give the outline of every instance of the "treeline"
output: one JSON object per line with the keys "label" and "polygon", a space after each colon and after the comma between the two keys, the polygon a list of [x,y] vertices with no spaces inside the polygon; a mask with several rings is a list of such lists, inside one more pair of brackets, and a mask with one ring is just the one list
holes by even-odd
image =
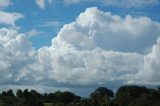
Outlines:
{"label": "treeline", "polygon": [[0,94],[0,106],[160,106],[160,90],[159,86],[157,89],[149,89],[145,87],[135,86],[123,86],[119,88],[115,94],[114,93],[113,91],[104,87],[100,87],[95,90],[95,91],[91,93],[89,98],[80,98],[82,97],[76,95],[71,92],[66,91],[64,92],[59,91],[52,93],[47,94],[47,93],[42,94],[38,92],[35,90],[30,90],[26,89],[23,91],[19,89],[19,91],[18,89],[15,95],[12,90],[4,91]]}

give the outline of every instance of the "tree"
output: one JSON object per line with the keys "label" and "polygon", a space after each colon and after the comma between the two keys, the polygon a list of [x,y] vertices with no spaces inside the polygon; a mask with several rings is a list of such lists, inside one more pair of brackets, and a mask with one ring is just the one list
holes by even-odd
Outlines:
{"label": "tree", "polygon": [[11,89],[7,91],[7,96],[15,97],[14,96],[13,91]]}
{"label": "tree", "polygon": [[36,98],[40,98],[41,96],[42,95],[35,90],[31,90],[30,92],[30,96],[32,96]]}
{"label": "tree", "polygon": [[[119,88],[116,94],[116,96],[115,100],[118,105],[119,103],[119,106],[149,106],[147,105],[151,106],[149,105],[152,104],[152,100],[154,100],[156,102],[158,95],[156,94],[158,94],[156,90],[150,89],[145,88],[147,87],[131,86],[123,86]],[[153,104],[152,106],[154,106]]]}
{"label": "tree", "polygon": [[[51,101],[55,102],[53,101],[55,101],[55,97],[54,93],[49,93],[47,98]],[[45,96],[48,94],[44,95]]]}
{"label": "tree", "polygon": [[110,90],[104,87],[100,87],[98,88],[92,93],[91,93],[90,97],[93,98],[98,98],[96,97],[100,98],[103,98],[104,96],[113,97],[114,97],[114,95],[113,91]]}
{"label": "tree", "polygon": [[22,98],[23,97],[23,93],[21,89],[18,89],[16,93],[16,95],[18,98]]}
{"label": "tree", "polygon": [[90,96],[91,100],[91,105],[96,106],[105,105],[106,104],[110,104],[110,97],[114,97],[114,95],[113,91],[110,90],[104,87],[101,87],[97,88],[93,93],[92,92]]}
{"label": "tree", "polygon": [[7,96],[7,95],[6,91],[3,91],[2,94],[2,96]]}
{"label": "tree", "polygon": [[160,95],[160,86],[157,86],[157,89]]}
{"label": "tree", "polygon": [[23,92],[23,97],[28,100],[30,95],[30,92],[29,94],[28,89],[25,89]]}
{"label": "tree", "polygon": [[63,103],[67,104],[73,101],[74,101],[75,95],[73,93],[66,91],[67,92],[63,92],[62,97],[63,101],[62,99]]}
{"label": "tree", "polygon": [[49,94],[49,97],[54,99],[56,103],[57,102],[58,102],[62,103],[67,104],[71,102],[76,102],[81,99],[80,98],[80,97],[75,95],[75,94],[72,93],[67,91],[63,92],[58,91],[56,92],[52,94],[53,93]]}

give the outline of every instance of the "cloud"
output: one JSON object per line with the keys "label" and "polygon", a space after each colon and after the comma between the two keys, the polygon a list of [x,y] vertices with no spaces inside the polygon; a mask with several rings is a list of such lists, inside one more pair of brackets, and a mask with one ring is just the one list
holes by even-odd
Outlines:
{"label": "cloud", "polygon": [[82,1],[83,0],[64,0],[64,3],[67,4],[76,4]]}
{"label": "cloud", "polygon": [[55,28],[56,26],[56,28],[61,26],[65,23],[58,21],[48,21],[46,22],[45,22],[39,25],[41,27],[51,27]]}
{"label": "cloud", "polygon": [[97,3],[101,5],[108,6],[112,6],[126,8],[142,8],[148,6],[160,5],[160,1],[158,0],[62,0],[58,1],[54,0],[35,0],[37,5],[42,9],[45,9],[45,7],[47,4],[51,4],[50,5],[54,3],[63,3],[67,5],[77,4],[84,3]]}
{"label": "cloud", "polygon": [[11,1],[9,0],[0,0],[0,9],[8,7],[11,3]]}
{"label": "cloud", "polygon": [[0,64],[1,68],[0,69],[1,74],[0,77],[3,79],[0,81],[0,85],[1,84],[13,83],[13,80],[15,80],[17,75],[22,67],[28,64],[29,63],[31,63],[33,57],[31,56],[33,51],[32,48],[32,43],[22,34],[17,34],[19,33],[15,30],[10,30],[6,28],[1,28],[0,31]]}
{"label": "cloud", "polygon": [[[77,18],[76,22],[74,22],[68,25],[65,25],[61,31],[62,32],[59,32],[61,39],[70,44],[75,45],[81,49],[85,48],[87,49],[91,49],[95,48],[95,45],[103,49],[108,50],[122,51],[129,52],[135,52],[139,51],[140,52],[154,44],[156,40],[159,35],[159,23],[155,22],[146,17],[140,17],[134,18],[128,14],[124,19],[117,15],[112,15],[111,13],[107,12],[106,13],[102,12],[101,12],[95,8],[91,8],[93,9],[88,9]],[[66,32],[69,35],[71,36],[66,36]],[[151,38],[150,35],[154,35]],[[74,36],[77,35],[76,37]]]}
{"label": "cloud", "polygon": [[15,22],[20,19],[24,17],[25,16],[19,13],[12,13],[1,11],[0,12],[0,17],[1,15],[0,20],[0,24],[7,25],[15,26]]}
{"label": "cloud", "polygon": [[31,37],[39,35],[43,33],[44,32],[39,31],[35,29],[31,29],[30,31],[26,32],[26,35],[29,37]]}
{"label": "cloud", "polygon": [[[37,52],[37,61],[33,64],[27,66],[22,69],[19,75],[19,80],[22,81],[32,79],[41,82],[48,80],[51,80],[46,84],[59,83],[78,84],[82,85],[99,84],[104,84],[112,82],[120,81],[122,83],[136,83],[141,81],[141,85],[146,77],[142,74],[146,69],[146,58],[151,55],[154,50],[150,52],[143,54],[143,50],[147,49],[153,46],[153,49],[156,41],[159,36],[160,28],[160,24],[157,22],[155,22],[146,17],[140,17],[134,18],[129,15],[124,18],[121,17],[107,12],[103,12],[94,7],[87,9],[77,17],[76,21],[69,24],[64,25],[58,34],[57,37],[53,38],[51,47],[44,47],[40,48]],[[154,73],[147,81],[151,84],[152,78],[155,77],[159,80],[158,76],[156,77]],[[149,71],[155,73],[157,70],[149,68],[151,69],[145,74],[149,74]],[[157,59],[155,63],[159,63]],[[26,71],[28,70],[33,70],[30,72]],[[155,49],[158,50],[158,48]]]}
{"label": "cloud", "polygon": [[45,7],[45,0],[36,0],[36,4],[42,9],[46,8]]}
{"label": "cloud", "polygon": [[[0,28],[0,70],[2,74],[0,76],[3,80],[0,81],[1,84],[28,85],[32,86],[38,85],[70,88],[78,86],[87,86],[103,84],[123,84],[144,84],[155,85],[159,84],[160,80],[160,69],[159,65],[160,63],[159,59],[160,48],[159,43],[160,23],[152,20],[146,17],[133,17],[129,15],[123,18],[117,15],[113,15],[108,12],[104,12],[95,7],[91,7],[93,8],[88,8],[77,17],[75,21],[69,24],[64,25],[58,33],[56,37],[52,39],[52,46],[44,46],[37,50],[33,50],[32,44],[24,34],[20,34],[15,30],[4,28]],[[151,50],[148,52],[143,52],[147,49]]]}
{"label": "cloud", "polygon": [[55,1],[53,0],[35,0],[36,3],[41,9],[45,9],[46,4],[51,4]]}
{"label": "cloud", "polygon": [[135,7],[142,7],[152,5],[156,5],[160,3],[159,0],[100,0],[104,3],[106,4],[104,5],[111,5],[121,7],[128,7],[126,8]]}
{"label": "cloud", "polygon": [[159,0],[63,0],[64,3],[68,5],[71,4],[86,3],[92,2],[93,3],[98,3],[108,6],[113,6],[126,8],[139,7],[141,7],[139,8],[151,5],[156,5],[160,4]]}
{"label": "cloud", "polygon": [[160,45],[158,44],[154,45],[153,44],[151,52],[143,57],[144,64],[142,69],[140,70],[139,71],[135,76],[130,76],[130,80],[127,81],[127,83],[132,84],[139,84],[154,85],[159,85],[160,78],[159,80],[160,74],[160,65],[159,67],[160,61],[159,62],[160,54],[159,56],[160,49]]}

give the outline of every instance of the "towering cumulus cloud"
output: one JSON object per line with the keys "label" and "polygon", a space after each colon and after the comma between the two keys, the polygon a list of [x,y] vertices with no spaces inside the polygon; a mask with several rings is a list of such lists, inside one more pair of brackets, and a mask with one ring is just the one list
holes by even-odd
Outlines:
{"label": "towering cumulus cloud", "polygon": [[0,31],[0,70],[2,74],[0,76],[4,78],[0,83],[15,84],[34,84],[34,85],[38,84],[52,86],[67,84],[75,85],[87,85],[94,84],[92,85],[112,83],[119,81],[120,83],[147,84],[159,84],[160,80],[160,59],[160,41],[158,37],[160,36],[160,23],[152,21],[152,20],[146,17],[137,17],[135,18],[129,15],[124,18],[117,15],[113,15],[108,12],[103,12],[94,7],[87,9],[77,17],[75,21],[69,24],[64,25],[58,33],[56,37],[52,39],[52,45],[48,47],[47,46],[43,47],[38,50],[34,50],[30,41],[23,35],[17,33],[16,31],[3,28]]}
{"label": "towering cumulus cloud", "polygon": [[29,64],[31,64],[33,56],[32,55],[33,50],[32,49],[32,43],[22,34],[18,34],[18,32],[14,30],[10,30],[5,28],[1,28],[0,31],[0,74],[1,79],[0,83],[2,84],[11,83],[11,84],[16,80],[17,76],[22,68],[26,65]]}

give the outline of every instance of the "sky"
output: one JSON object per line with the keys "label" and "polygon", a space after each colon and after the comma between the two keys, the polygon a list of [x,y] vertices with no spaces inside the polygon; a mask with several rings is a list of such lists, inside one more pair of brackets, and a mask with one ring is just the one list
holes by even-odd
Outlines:
{"label": "sky", "polygon": [[100,86],[104,86],[109,88],[115,90],[120,86],[128,84],[151,86],[155,86],[160,85],[160,4],[160,0],[0,0],[0,78],[1,76],[0,85],[0,90],[24,88],[35,89],[41,92],[53,92],[59,90],[69,90],[81,96],[88,96],[90,92]]}

